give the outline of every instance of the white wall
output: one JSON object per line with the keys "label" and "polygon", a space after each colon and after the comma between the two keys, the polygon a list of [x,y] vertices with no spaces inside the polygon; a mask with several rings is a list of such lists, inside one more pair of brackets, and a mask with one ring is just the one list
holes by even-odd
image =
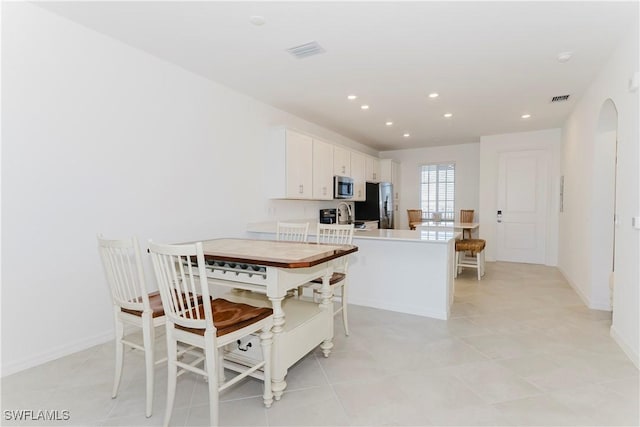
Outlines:
{"label": "white wall", "polygon": [[480,216],[480,222],[479,235],[487,241],[485,253],[486,261],[496,261],[496,246],[491,243],[497,241],[496,217],[498,190],[498,171],[499,155],[503,152],[529,150],[535,149],[548,151],[549,155],[550,185],[547,192],[547,220],[545,260],[545,265],[557,265],[557,245],[558,226],[559,196],[559,175],[560,141],[561,134],[560,129],[551,129],[538,131],[486,136],[481,137],[480,148],[480,182],[479,186],[480,198],[479,202]]}
{"label": "white wall", "polygon": [[475,209],[475,221],[479,220],[480,216],[478,199],[479,191],[479,143],[465,144],[402,150],[385,151],[380,153],[380,157],[393,159],[401,163],[400,185],[400,202],[398,206],[398,216],[396,220],[396,228],[408,229],[407,209],[420,209],[420,166],[431,163],[455,162],[456,166],[455,201],[455,207],[458,217],[460,209]]}
{"label": "white wall", "polygon": [[109,295],[97,252],[96,233],[115,238],[136,235],[144,244],[150,237],[157,241],[173,242],[227,236],[242,236],[247,223],[275,216],[287,217],[316,216],[320,203],[271,201],[263,198],[264,148],[270,126],[287,125],[319,136],[326,140],[371,153],[369,148],[257,101],[24,2],[3,2],[2,19],[2,127],[2,375],[14,372],[110,339],[113,329]]}
{"label": "white wall", "polygon": [[597,203],[593,171],[599,167],[601,158],[596,141],[600,113],[605,102],[609,99],[613,101],[618,113],[618,148],[616,210],[620,223],[616,228],[616,261],[612,335],[635,363],[639,364],[640,306],[640,296],[638,288],[640,281],[640,231],[631,226],[631,217],[640,215],[639,176],[639,100],[638,91],[632,92],[628,90],[629,79],[639,68],[639,39],[637,24],[621,43],[576,106],[563,128],[562,172],[565,176],[565,211],[560,217],[560,238],[559,267],[572,285],[586,297],[590,306],[598,305],[598,301],[593,300],[593,288],[602,284],[594,283],[590,268],[585,268],[595,262],[593,247],[602,243],[598,233],[589,232],[601,226],[591,215],[591,208]]}
{"label": "white wall", "polygon": [[590,215],[590,223],[601,225],[588,229],[593,241],[598,243],[591,246],[591,251],[590,276],[592,285],[589,294],[588,304],[593,308],[611,310],[610,288],[609,283],[611,273],[613,269],[614,239],[615,174],[616,152],[616,130],[597,133],[594,148],[594,158],[599,163],[592,169],[592,191]]}

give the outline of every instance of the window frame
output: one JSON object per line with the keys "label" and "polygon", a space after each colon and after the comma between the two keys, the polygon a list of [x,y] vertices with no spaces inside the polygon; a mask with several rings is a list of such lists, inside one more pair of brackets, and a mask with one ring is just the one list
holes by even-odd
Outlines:
{"label": "window frame", "polygon": [[[441,213],[441,221],[446,222],[455,222],[456,204],[455,190],[456,176],[455,170],[456,166],[456,161],[445,161],[443,162],[433,162],[420,165],[419,170],[420,175],[419,180],[419,201],[420,207],[423,212],[423,220],[434,220],[434,213]],[[429,171],[424,168],[432,168],[435,167],[435,182],[431,181],[428,175]],[[435,199],[430,198],[431,186],[435,189]],[[445,186],[444,191],[444,201],[441,196],[441,185]],[[445,170],[445,180],[441,181],[441,171]],[[424,201],[425,190],[424,186],[428,186],[426,190],[426,196],[428,200]],[[448,169],[451,169],[452,180],[449,179],[449,174]],[[444,203],[444,211],[439,209]],[[430,205],[434,205],[435,210],[430,209]],[[446,208],[450,202],[450,210]],[[447,197],[451,193],[451,200]],[[427,174],[427,179],[425,180],[425,174]]]}

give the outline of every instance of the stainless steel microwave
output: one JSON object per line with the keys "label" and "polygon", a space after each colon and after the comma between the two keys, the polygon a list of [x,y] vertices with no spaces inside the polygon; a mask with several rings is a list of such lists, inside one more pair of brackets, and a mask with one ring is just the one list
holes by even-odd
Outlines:
{"label": "stainless steel microwave", "polygon": [[352,178],[343,176],[334,176],[334,199],[348,199],[353,197],[354,191],[354,183]]}

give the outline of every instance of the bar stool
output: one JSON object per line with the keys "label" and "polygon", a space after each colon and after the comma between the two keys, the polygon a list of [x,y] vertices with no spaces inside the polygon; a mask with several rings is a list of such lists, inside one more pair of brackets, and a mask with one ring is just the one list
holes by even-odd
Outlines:
{"label": "bar stool", "polygon": [[[455,259],[455,278],[457,276],[463,267],[476,268],[478,279],[480,281],[485,272],[485,257],[484,250],[486,245],[486,241],[482,239],[464,239],[455,241],[456,258]],[[466,256],[467,251],[471,253],[471,256]]]}

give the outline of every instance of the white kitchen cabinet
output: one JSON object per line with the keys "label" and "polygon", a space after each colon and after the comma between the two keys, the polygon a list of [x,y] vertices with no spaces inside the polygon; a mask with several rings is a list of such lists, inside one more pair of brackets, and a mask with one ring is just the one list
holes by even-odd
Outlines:
{"label": "white kitchen cabinet", "polygon": [[357,201],[362,201],[366,200],[366,157],[364,154],[356,152],[351,152],[351,176],[354,181],[354,196],[352,200]]}
{"label": "white kitchen cabinet", "polygon": [[267,159],[267,173],[265,179],[268,186],[268,193],[270,198],[296,199],[312,199],[313,195],[312,191],[313,175],[312,171],[313,157],[313,141],[311,137],[289,129],[281,128],[273,129],[266,155]]}
{"label": "white kitchen cabinet", "polygon": [[379,159],[380,167],[380,182],[389,182],[394,183],[393,174],[394,168],[398,170],[399,164],[391,159]]}
{"label": "white kitchen cabinet", "polygon": [[312,197],[316,200],[333,200],[333,174],[334,146],[321,140],[313,139],[313,184]]}
{"label": "white kitchen cabinet", "polygon": [[334,160],[333,169],[334,175],[343,176],[347,176],[352,177],[351,168],[351,153],[348,149],[338,146],[334,146]]}
{"label": "white kitchen cabinet", "polygon": [[366,160],[365,177],[367,182],[382,182],[380,178],[381,177],[380,172],[380,160],[374,157],[370,156],[366,156]]}

